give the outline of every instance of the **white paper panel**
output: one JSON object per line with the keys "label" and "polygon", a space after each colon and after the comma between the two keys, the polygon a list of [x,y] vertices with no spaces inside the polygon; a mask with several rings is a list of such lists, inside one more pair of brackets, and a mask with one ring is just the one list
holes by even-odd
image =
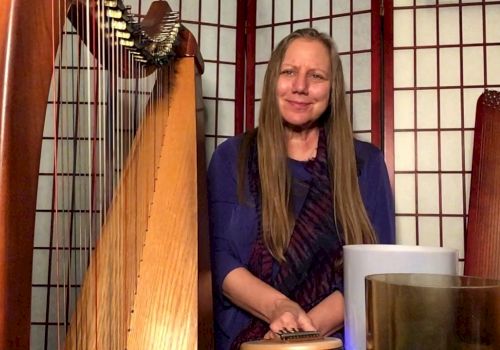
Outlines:
{"label": "white paper panel", "polygon": [[350,59],[350,55],[340,55],[340,57],[343,69],[343,73],[345,82],[345,88],[346,92],[351,90],[350,73],[351,66]]}
{"label": "white paper panel", "polygon": [[440,92],[440,125],[442,129],[451,128],[458,128],[462,127],[461,122],[461,98],[459,89],[441,89]]}
{"label": "white paper panel", "polygon": [[353,93],[353,130],[371,130],[371,93],[367,92],[368,93]]}
{"label": "white paper panel", "polygon": [[418,212],[424,214],[439,214],[439,196],[436,194],[439,194],[439,174],[417,174],[418,188]]}
{"label": "white paper panel", "polygon": [[218,21],[219,0],[204,0],[199,2],[201,7],[201,20],[202,22],[213,23],[217,23]]}
{"label": "white paper panel", "polygon": [[219,61],[235,62],[236,58],[236,29],[230,28],[220,28],[219,52]]}
{"label": "white paper panel", "polygon": [[440,86],[460,86],[460,73],[461,69],[460,64],[460,48],[443,48],[439,50],[439,64],[441,68],[439,72],[440,76]]}
{"label": "white paper panel", "polygon": [[330,14],[330,1],[328,0],[314,0],[312,5],[313,7],[313,16],[314,18],[319,17],[326,16]]}
{"label": "white paper panel", "polygon": [[441,167],[443,171],[462,171],[462,153],[456,151],[462,149],[462,135],[461,131],[441,131]]}
{"label": "white paper panel", "polygon": [[358,11],[366,11],[371,9],[371,0],[355,0],[357,1],[353,1],[353,8],[352,10],[353,12]]}
{"label": "white paper panel", "polygon": [[292,28],[293,31],[304,28],[310,28],[311,26],[309,22],[307,21],[300,21],[302,22],[297,22],[293,23]]}
{"label": "white paper panel", "polygon": [[216,132],[215,127],[216,113],[215,109],[216,101],[214,100],[205,99],[204,101],[205,123],[205,133],[207,134],[214,135]]}
{"label": "white paper panel", "polygon": [[349,13],[350,11],[350,0],[336,0],[332,2],[333,8],[333,13],[334,15],[341,14]]}
{"label": "white paper panel", "polygon": [[217,43],[217,33],[218,31],[216,26],[201,25],[199,44],[200,44],[200,49],[203,54],[203,58],[206,60],[217,60],[217,45],[214,43]]}
{"label": "white paper panel", "polygon": [[413,32],[414,28],[413,19],[413,10],[399,10],[394,13],[394,28],[398,28],[394,32],[394,47],[409,46],[413,46],[414,42],[413,37],[414,39]]}
{"label": "white paper panel", "polygon": [[500,85],[500,45],[494,46],[487,47],[487,74],[488,84],[496,85]]}
{"label": "white paper panel", "polygon": [[407,87],[412,87],[414,84],[414,75],[413,54],[413,50],[394,50],[394,71],[397,74],[394,74],[394,88]]}
{"label": "white paper panel", "polygon": [[[467,130],[465,131],[464,132],[464,151],[465,165],[464,170],[468,172],[470,172],[472,168],[472,159],[473,143],[473,139],[474,135],[473,130]],[[468,195],[468,191],[466,191],[467,196]]]}
{"label": "white paper panel", "polygon": [[265,71],[267,67],[267,64],[260,64],[255,66],[255,82],[256,80],[255,87],[255,97],[256,99],[260,99],[262,95],[262,87],[265,74]]}
{"label": "white paper panel", "polygon": [[484,75],[483,52],[483,48],[478,46],[473,47],[463,47],[463,77],[464,85],[480,85],[484,84]]}
{"label": "white paper panel", "polygon": [[442,210],[443,214],[463,214],[463,194],[462,196],[463,187],[462,174],[442,174]]}
{"label": "white paper panel", "polygon": [[353,91],[364,90],[369,90],[371,87],[371,53],[367,53],[353,54]]}
{"label": "white paper panel", "polygon": [[436,10],[432,8],[425,8],[416,10],[416,39],[417,46],[432,45],[436,45],[437,41],[436,20]]}
{"label": "white paper panel", "polygon": [[182,20],[199,21],[199,3],[194,1],[182,1],[181,16]]}
{"label": "white paper panel", "polygon": [[[256,25],[258,26],[271,24],[272,22],[272,0],[256,0]],[[233,3],[237,3],[237,1],[233,1]]]}
{"label": "white paper panel", "polygon": [[451,8],[439,8],[439,41],[441,45],[458,45],[460,42],[459,9],[455,7]]}
{"label": "white paper panel", "polygon": [[406,6],[412,6],[414,5],[414,1],[412,0],[394,0],[394,8]]}
{"label": "white paper panel", "polygon": [[236,27],[237,9],[237,1],[232,1],[222,0],[221,2],[220,0],[221,12],[220,24]]}
{"label": "white paper panel", "polygon": [[416,245],[416,222],[415,217],[407,216],[396,216],[396,230],[397,234],[396,239],[396,243],[400,245]]}
{"label": "white paper panel", "polygon": [[297,0],[292,0],[293,12],[293,20],[295,21],[305,19],[309,19],[311,10],[309,1]]}
{"label": "white paper panel", "polygon": [[396,174],[395,177],[395,205],[397,213],[409,214],[415,213],[416,208],[415,205],[416,198],[415,191],[415,177],[411,174]]}
{"label": "white paper panel", "polygon": [[328,19],[324,19],[322,20],[316,20],[312,22],[312,27],[316,28],[319,31],[323,33],[330,35],[331,29],[330,20]]}
{"label": "white paper panel", "polygon": [[337,46],[338,52],[346,52],[350,51],[350,38],[351,34],[350,29],[350,18],[347,16],[340,17],[336,17],[332,19],[332,35],[335,42]]}
{"label": "white paper panel", "polygon": [[486,7],[486,13],[485,11],[486,19],[486,43],[500,43],[500,4],[487,4]]}
{"label": "white paper panel", "polygon": [[416,0],[415,5],[419,6],[432,5],[436,4],[436,0]]}
{"label": "white paper panel", "polygon": [[479,88],[466,88],[463,90],[464,100],[464,128],[474,128],[475,122],[475,114],[476,110],[477,100],[483,91],[483,89]]}
{"label": "white paper panel", "polygon": [[258,48],[255,53],[255,58],[256,62],[265,62],[269,60],[272,50],[272,32],[270,27],[266,27],[262,28],[256,28],[256,48]]}
{"label": "white paper panel", "polygon": [[[275,16],[274,21],[274,23],[287,22],[288,22],[292,19],[290,17],[291,13],[291,1],[286,1],[276,2],[275,0],[274,11]],[[270,7],[269,10],[270,12]]]}
{"label": "white paper panel", "polygon": [[419,246],[429,246],[440,247],[440,236],[439,217],[418,217],[419,229]]}
{"label": "white paper panel", "polygon": [[362,13],[364,14],[353,15],[353,51],[364,50],[369,50],[371,47],[371,35],[368,34],[371,32],[371,13]]}
{"label": "white paper panel", "polygon": [[466,44],[479,43],[483,42],[483,35],[482,6],[463,6],[462,9],[462,33],[463,43]]}
{"label": "white paper panel", "polygon": [[416,55],[417,55],[417,68],[416,87],[432,87],[437,85],[437,53],[436,49],[417,49]]}
{"label": "white paper panel", "polygon": [[395,162],[395,171],[411,171],[415,170],[415,157],[414,159],[415,151],[415,136],[413,132],[396,132],[394,136]]}
{"label": "white paper panel", "polygon": [[443,237],[443,245],[450,248],[458,250],[459,254],[459,258],[464,258],[464,222],[463,218],[459,217],[443,217],[442,222],[443,228],[443,232],[447,232]]}
{"label": "white paper panel", "polygon": [[218,106],[219,104],[218,115],[218,134],[221,135],[231,136],[234,135],[235,121],[234,117],[235,103],[231,101],[219,101]]}
{"label": "white paper panel", "polygon": [[216,88],[217,80],[216,82],[217,72],[217,65],[214,63],[209,62],[205,62],[204,66],[203,85],[202,87],[203,91],[203,96],[206,97],[216,97]]}
{"label": "white paper panel", "polygon": [[274,47],[276,47],[281,40],[287,36],[290,32],[290,25],[286,24],[287,25],[283,25],[275,26],[274,29]]}
{"label": "white paper panel", "polygon": [[219,64],[219,97],[233,99],[235,98],[235,66],[227,64]]}
{"label": "white paper panel", "polygon": [[425,132],[417,132],[417,169],[420,171],[438,171],[438,155],[439,157],[438,150],[439,150],[438,143],[438,136],[437,132],[431,131]]}
{"label": "white paper panel", "polygon": [[437,128],[438,124],[437,107],[437,90],[432,89],[428,90],[421,90],[417,91],[417,128],[422,129],[431,129]]}
{"label": "white paper panel", "polygon": [[414,128],[414,91],[398,90],[394,91],[394,126],[395,130],[402,129],[409,129]]}

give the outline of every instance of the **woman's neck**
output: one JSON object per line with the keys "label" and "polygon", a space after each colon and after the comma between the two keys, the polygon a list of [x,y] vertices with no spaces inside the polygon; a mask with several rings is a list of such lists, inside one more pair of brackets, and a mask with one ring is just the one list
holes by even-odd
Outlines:
{"label": "woman's neck", "polygon": [[306,161],[311,159],[315,157],[318,144],[319,134],[319,127],[314,127],[312,128],[304,129],[299,131],[297,130],[292,130],[289,128],[285,128],[285,133],[287,148],[288,157],[300,161]]}

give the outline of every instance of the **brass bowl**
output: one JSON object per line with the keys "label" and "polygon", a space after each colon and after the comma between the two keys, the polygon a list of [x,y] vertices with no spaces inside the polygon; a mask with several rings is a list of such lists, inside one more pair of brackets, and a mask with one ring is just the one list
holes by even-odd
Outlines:
{"label": "brass bowl", "polygon": [[396,349],[400,350],[423,349],[452,349],[456,350],[467,349],[500,349],[500,281],[473,277],[429,274],[381,274],[366,276],[367,334],[367,349],[387,350]]}

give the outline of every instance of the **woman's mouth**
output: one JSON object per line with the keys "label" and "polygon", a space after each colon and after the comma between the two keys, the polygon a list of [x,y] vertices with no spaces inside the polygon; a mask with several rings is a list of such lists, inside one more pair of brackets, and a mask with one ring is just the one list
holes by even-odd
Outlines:
{"label": "woman's mouth", "polygon": [[293,108],[297,110],[306,110],[309,106],[311,104],[310,102],[296,101],[291,100],[287,100],[288,104]]}

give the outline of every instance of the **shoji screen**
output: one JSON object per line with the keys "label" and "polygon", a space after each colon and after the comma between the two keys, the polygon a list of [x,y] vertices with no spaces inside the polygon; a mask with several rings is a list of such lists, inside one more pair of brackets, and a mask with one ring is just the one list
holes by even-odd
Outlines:
{"label": "shoji screen", "polygon": [[181,22],[189,28],[198,41],[205,64],[205,71],[202,77],[203,94],[206,117],[206,136],[207,160],[209,160],[214,148],[227,137],[234,135],[235,102],[235,75],[236,53],[236,33],[237,1],[233,0],[177,0],[181,9]]}
{"label": "shoji screen", "polygon": [[500,1],[470,1],[395,0],[394,5],[394,108],[395,191],[397,220],[397,243],[452,247],[459,250],[462,262],[464,255],[464,234],[466,225],[471,164],[471,156],[476,100],[485,88],[499,89],[500,83]]}
{"label": "shoji screen", "polygon": [[255,125],[257,125],[258,113],[262,90],[262,84],[268,60],[273,48],[277,45],[280,40],[292,31],[304,27],[313,27],[332,36],[336,44],[342,60],[347,93],[346,97],[353,117],[353,127],[358,138],[371,141],[371,120],[372,116],[371,103],[372,96],[371,91],[372,82],[371,75],[372,49],[371,43],[372,39],[371,32],[372,1],[368,0],[312,0],[308,1],[298,0],[289,1],[267,0],[256,0],[256,27],[255,74]]}

